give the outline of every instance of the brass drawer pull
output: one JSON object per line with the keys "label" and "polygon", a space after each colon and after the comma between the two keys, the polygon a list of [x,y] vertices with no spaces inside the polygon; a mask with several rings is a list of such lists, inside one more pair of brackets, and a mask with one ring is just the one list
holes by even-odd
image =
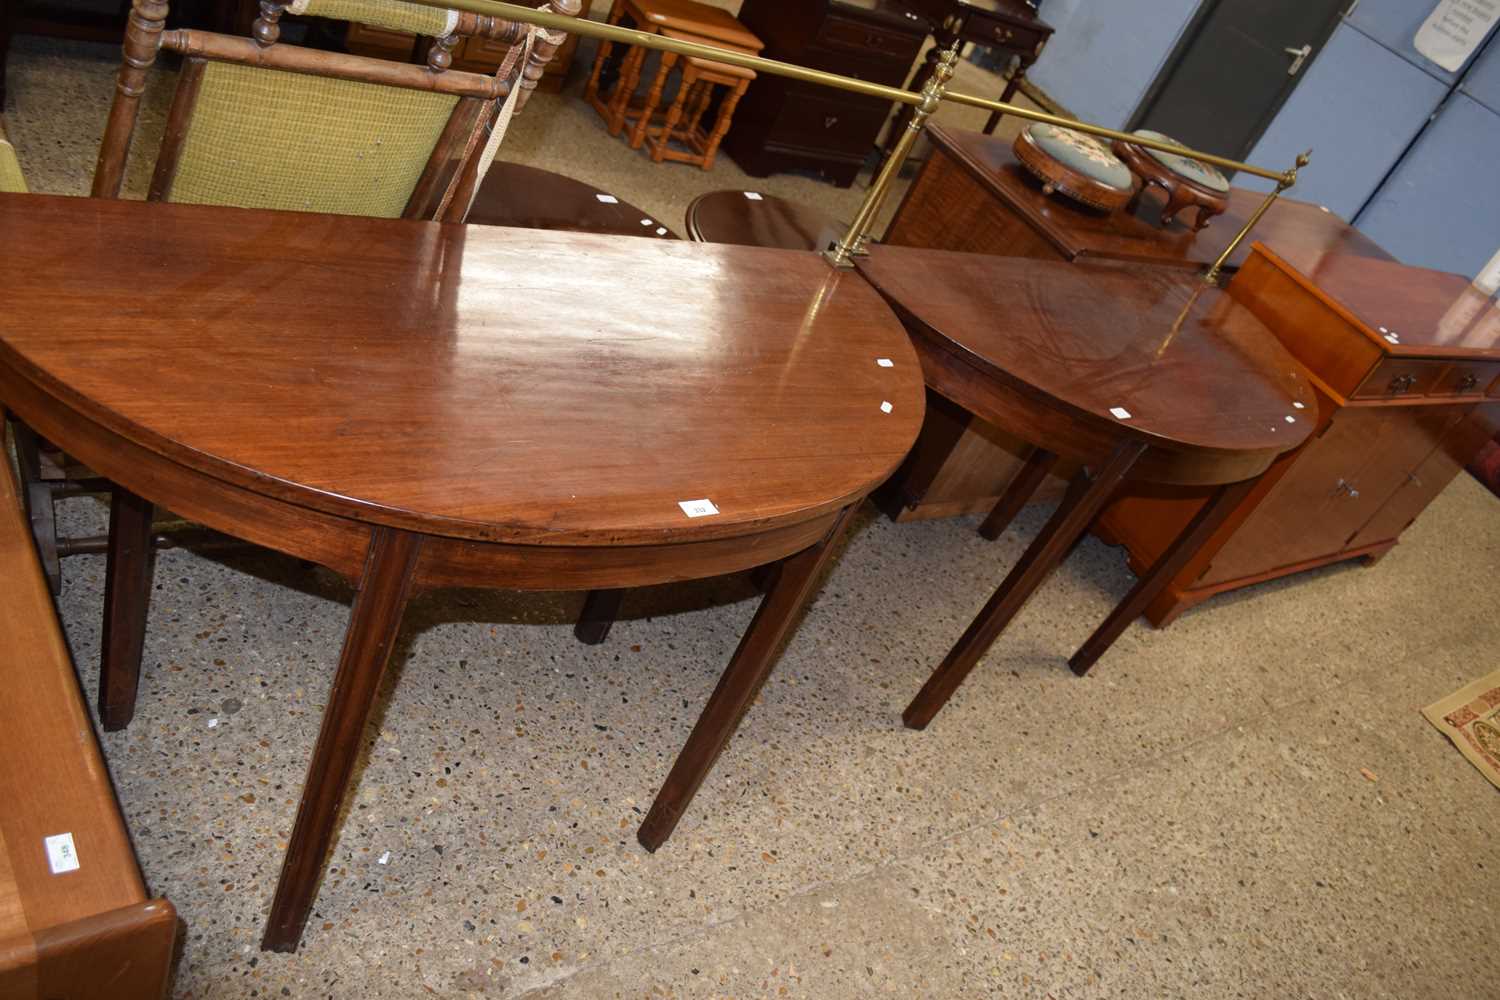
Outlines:
{"label": "brass drawer pull", "polygon": [[1457,392],[1466,392],[1475,388],[1479,382],[1479,377],[1475,374],[1471,372],[1466,374],[1458,381],[1457,388]]}
{"label": "brass drawer pull", "polygon": [[1343,496],[1350,499],[1357,499],[1360,494],[1359,490],[1345,480],[1340,478],[1333,492],[1333,496]]}
{"label": "brass drawer pull", "polygon": [[1403,394],[1408,392],[1412,389],[1416,382],[1416,375],[1409,373],[1393,377],[1389,385],[1389,392],[1393,394]]}

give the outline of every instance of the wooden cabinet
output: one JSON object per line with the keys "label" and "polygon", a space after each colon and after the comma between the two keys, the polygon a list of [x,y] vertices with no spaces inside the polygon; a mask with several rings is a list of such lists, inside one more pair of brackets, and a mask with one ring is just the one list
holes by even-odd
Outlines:
{"label": "wooden cabinet", "polygon": [[[890,102],[762,73],[753,83],[738,106],[724,147],[742,168],[755,177],[796,168],[817,170],[842,187],[849,187],[866,161],[891,110]],[[891,86],[903,85],[927,33],[927,22],[892,0],[745,0],[738,19],[766,44],[762,56]]]}
{"label": "wooden cabinet", "polygon": [[[1484,381],[1500,357],[1500,326],[1481,319],[1451,327],[1452,304],[1471,294],[1465,278],[1379,260],[1339,256],[1319,257],[1306,272],[1259,246],[1228,286],[1229,293],[1257,314],[1307,369],[1320,390],[1317,436],[1275,464],[1255,490],[1147,610],[1148,619],[1161,626],[1211,595],[1332,562],[1359,557],[1376,559],[1397,543],[1400,535],[1479,450],[1491,434],[1497,387]],[[1132,491],[1107,509],[1096,529],[1103,538],[1125,545],[1137,573],[1149,566],[1204,501],[1186,492]]]}

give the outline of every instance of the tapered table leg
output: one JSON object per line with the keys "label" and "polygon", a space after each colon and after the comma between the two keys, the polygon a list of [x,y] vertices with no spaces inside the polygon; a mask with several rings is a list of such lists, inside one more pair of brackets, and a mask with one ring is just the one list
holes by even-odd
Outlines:
{"label": "tapered table leg", "polygon": [[1071,549],[1074,542],[1087,528],[1147,446],[1128,440],[1117,447],[1092,478],[1082,469],[1074,478],[1063,501],[1012,571],[903,713],[903,721],[909,728],[923,729],[953,694],[998,636]]}
{"label": "tapered table leg", "polygon": [[111,492],[110,521],[106,567],[100,679],[98,706],[103,729],[116,732],[126,727],[134,716],[152,577],[153,549],[151,535],[154,504],[116,485]]}
{"label": "tapered table leg", "polygon": [[591,645],[601,644],[605,641],[618,614],[625,589],[599,589],[588,592],[579,618],[575,626],[575,637],[581,642]]}
{"label": "tapered table leg", "polygon": [[1134,619],[1138,617],[1247,496],[1258,480],[1253,479],[1221,486],[1106,619],[1069,661],[1070,668],[1080,676],[1085,674]]}
{"label": "tapered table leg", "polygon": [[906,509],[913,508],[923,500],[966,432],[972,420],[971,414],[929,389],[926,394],[927,417],[911,452],[891,478],[877,490],[874,499],[884,514],[894,520]]}
{"label": "tapered table leg", "polygon": [[1008,484],[1003,495],[979,528],[980,535],[989,540],[997,540],[1020,511],[1030,500],[1055,465],[1058,459],[1056,454],[1039,447],[1033,447],[1023,465]]}
{"label": "tapered table leg", "polygon": [[777,651],[806,602],[836,540],[842,535],[854,511],[852,505],[839,517],[827,536],[820,542],[784,560],[782,566],[667,777],[637,835],[640,843],[653,853],[669,837],[772,670]]}
{"label": "tapered table leg", "polygon": [[338,814],[361,745],[363,732],[401,622],[422,537],[380,526],[372,530],[371,543],[297,813],[262,943],[262,949],[287,952],[295,951],[312,904]]}

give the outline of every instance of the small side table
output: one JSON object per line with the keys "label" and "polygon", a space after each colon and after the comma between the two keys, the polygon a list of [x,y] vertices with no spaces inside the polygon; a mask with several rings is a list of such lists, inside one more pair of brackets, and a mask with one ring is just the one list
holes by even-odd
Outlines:
{"label": "small side table", "polygon": [[[910,89],[919,92],[935,72],[941,53],[955,43],[975,43],[1016,55],[1019,61],[999,99],[1002,103],[1011,101],[1027,71],[1040,55],[1054,29],[1037,16],[1035,7],[1027,0],[901,0],[904,4],[932,22],[935,41],[911,82]],[[912,115],[912,106],[903,105],[885,141],[883,155],[888,156]],[[990,115],[983,130],[985,134],[992,134],[1001,116],[995,112]]]}
{"label": "small side table", "polygon": [[836,220],[816,210],[779,198],[750,191],[724,190],[701,195],[688,206],[685,219],[687,235],[693,241],[799,250],[821,250],[838,237],[841,226]]}

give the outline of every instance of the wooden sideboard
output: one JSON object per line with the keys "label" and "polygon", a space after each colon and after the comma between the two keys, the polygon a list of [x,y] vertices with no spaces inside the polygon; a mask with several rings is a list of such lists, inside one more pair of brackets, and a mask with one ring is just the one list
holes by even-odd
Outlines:
{"label": "wooden sideboard", "polygon": [[[1258,244],[1227,290],[1267,325],[1309,372],[1320,397],[1316,436],[1303,447],[1282,457],[1146,610],[1148,619],[1160,626],[1214,594],[1329,563],[1360,557],[1376,561],[1489,439],[1500,403],[1486,404],[1500,395],[1500,311],[1459,276],[1368,258],[1304,254],[1296,264]],[[1137,573],[1147,568],[1205,503],[1203,494],[1159,488],[1133,488],[1106,511],[1095,528],[1102,538],[1125,546]]]}
{"label": "wooden sideboard", "polygon": [[[1162,227],[1156,196],[1148,196],[1134,212],[1103,213],[1042,191],[1040,183],[1018,166],[1008,141],[936,125],[928,128],[934,151],[905,196],[883,240],[890,244],[1072,261],[1105,260],[1149,263],[1202,271],[1213,263],[1264,196],[1241,188],[1232,188],[1229,209],[1200,232],[1178,222]],[[929,417],[910,463],[878,496],[883,509],[898,520],[917,519],[989,511],[1021,465],[1027,446],[996,428],[974,421],[965,427],[960,413],[940,399],[930,399]],[[1391,260],[1378,245],[1320,206],[1282,197],[1259,223],[1254,236],[1276,251],[1302,259],[1311,255],[1348,255]],[[1039,500],[1060,497],[1071,470],[1061,467],[1038,491]],[[1250,246],[1242,246],[1226,265],[1231,271],[1248,257]],[[936,472],[925,466],[939,455],[947,455]]]}
{"label": "wooden sideboard", "polygon": [[[737,108],[724,148],[747,173],[759,177],[795,168],[816,170],[843,188],[850,186],[870,155],[891,109],[890,102],[763,73],[754,81]],[[738,19],[766,44],[762,56],[894,87],[903,86],[927,34],[927,21],[894,0],[744,0]]]}

